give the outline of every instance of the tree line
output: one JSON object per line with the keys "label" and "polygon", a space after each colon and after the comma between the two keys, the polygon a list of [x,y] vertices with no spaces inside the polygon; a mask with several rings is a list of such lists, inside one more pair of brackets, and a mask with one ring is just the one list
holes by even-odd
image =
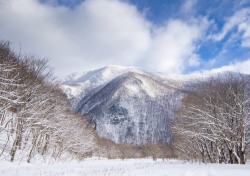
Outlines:
{"label": "tree line", "polygon": [[81,117],[71,112],[70,107],[65,96],[60,89],[58,83],[53,77],[50,69],[47,64],[48,60],[39,58],[35,56],[27,56],[14,52],[10,47],[9,42],[2,41],[0,44],[0,157],[13,161],[17,159],[30,162],[33,157],[37,155],[47,157],[49,156],[56,159],[64,154],[69,154],[74,157],[80,158],[90,151],[95,142],[93,129],[87,128],[87,124],[83,117]]}
{"label": "tree line", "polygon": [[183,98],[180,106],[176,112],[176,117],[172,123],[173,133],[174,145],[178,152],[180,157],[188,159],[195,159],[202,162],[219,163],[245,164],[248,156],[249,156],[250,132],[250,76],[238,73],[226,73],[200,81],[188,87]]}

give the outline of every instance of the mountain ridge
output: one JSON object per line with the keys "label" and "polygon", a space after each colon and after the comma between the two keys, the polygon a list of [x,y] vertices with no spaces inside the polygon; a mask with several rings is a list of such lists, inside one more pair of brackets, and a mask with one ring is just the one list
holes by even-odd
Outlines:
{"label": "mountain ridge", "polygon": [[201,78],[208,78],[209,75],[196,74],[184,75],[168,75],[157,72],[151,72],[135,67],[127,67],[111,65],[80,74],[74,74],[68,77],[61,87],[68,96],[71,102],[73,110],[83,116],[85,116],[88,121],[94,128],[99,136],[109,139],[117,143],[126,143],[138,146],[144,145],[150,143],[171,143],[171,132],[169,126],[169,121],[175,117],[174,113],[179,104],[183,94],[182,89],[187,83],[194,82]]}
{"label": "mountain ridge", "polygon": [[110,139],[118,143],[128,143],[134,145],[143,145],[149,143],[158,143],[163,141],[167,144],[170,140],[170,133],[168,127],[168,123],[172,116],[172,110],[165,108],[171,106],[169,101],[175,91],[175,89],[164,84],[150,77],[140,74],[132,72],[128,72],[121,75],[112,80],[100,89],[88,96],[88,95],[78,102],[78,105],[75,110],[79,113],[87,118],[89,122],[93,125],[100,136]]}
{"label": "mountain ridge", "polygon": [[183,82],[183,80],[188,80],[192,78],[192,76],[190,75],[171,75],[158,72],[154,72],[145,70],[137,67],[128,67],[116,65],[110,65],[101,68],[89,71],[85,71],[81,73],[74,73],[64,77],[62,80],[62,85],[61,87],[68,97],[69,99],[73,98],[75,99],[79,99],[85,96],[85,95],[88,91],[93,89],[112,80],[113,79],[118,76],[128,72],[133,72],[146,75],[158,80],[165,82],[165,81],[169,84],[176,84],[176,77],[178,82]]}

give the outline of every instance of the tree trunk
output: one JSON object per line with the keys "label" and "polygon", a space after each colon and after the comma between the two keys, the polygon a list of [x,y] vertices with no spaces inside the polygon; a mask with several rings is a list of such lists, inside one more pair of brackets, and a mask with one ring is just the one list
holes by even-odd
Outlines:
{"label": "tree trunk", "polygon": [[13,162],[14,160],[17,148],[17,142],[18,144],[17,140],[18,139],[16,139],[13,144],[12,147],[10,154],[10,158],[11,156],[10,161]]}
{"label": "tree trunk", "polygon": [[29,154],[27,162],[30,163],[30,159],[31,161],[33,151],[36,145],[36,140],[37,142],[38,135],[34,135],[33,142],[32,143],[32,147],[29,153]]}
{"label": "tree trunk", "polygon": [[[238,153],[239,153],[240,162],[239,162],[240,164],[245,164],[246,163],[246,158],[245,158],[245,150],[243,149],[243,151],[240,149]],[[240,147],[241,148],[241,147]]]}
{"label": "tree trunk", "polygon": [[44,155],[47,151],[48,142],[49,136],[48,134],[45,134],[45,143],[42,150],[41,155]]}
{"label": "tree trunk", "polygon": [[234,164],[234,159],[232,158],[234,158],[233,154],[233,150],[231,149],[229,149],[229,158],[230,156],[229,161],[230,164]]}

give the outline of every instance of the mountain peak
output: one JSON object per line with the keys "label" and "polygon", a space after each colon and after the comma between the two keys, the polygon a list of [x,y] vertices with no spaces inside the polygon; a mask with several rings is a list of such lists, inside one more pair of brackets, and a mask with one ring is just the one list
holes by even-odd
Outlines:
{"label": "mountain peak", "polygon": [[112,65],[108,65],[102,68],[109,69],[124,69],[129,68],[124,66],[119,65],[115,65],[111,64]]}
{"label": "mountain peak", "polygon": [[170,135],[167,123],[172,117],[172,108],[174,100],[180,95],[175,94],[176,89],[167,86],[149,76],[131,71],[129,71],[96,88],[87,93],[84,97],[80,99],[76,105],[75,110],[83,116],[87,117],[88,121],[94,125],[97,132],[100,136],[110,139],[118,143],[128,143],[134,145],[143,145],[149,143],[156,143],[161,141],[167,143],[170,141]]}

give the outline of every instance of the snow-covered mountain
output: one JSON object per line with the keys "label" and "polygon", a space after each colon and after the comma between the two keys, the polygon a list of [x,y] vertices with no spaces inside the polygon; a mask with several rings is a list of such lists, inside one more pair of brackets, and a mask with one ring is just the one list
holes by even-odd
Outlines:
{"label": "snow-covered mountain", "polygon": [[148,143],[169,142],[171,138],[168,126],[169,120],[174,117],[174,109],[179,102],[181,94],[179,89],[184,82],[194,78],[191,76],[181,76],[167,75],[159,73],[146,71],[138,68],[117,66],[112,65],[80,74],[75,73],[65,78],[62,88],[71,101],[74,110],[87,118],[89,122],[93,125],[99,135],[112,140],[118,143],[127,143],[135,145],[142,145]]}
{"label": "snow-covered mountain", "polygon": [[65,77],[63,80],[63,89],[66,93],[68,96],[68,98],[74,98],[79,97],[81,98],[85,96],[88,92],[97,87],[108,82],[109,81],[120,75],[129,71],[132,71],[140,73],[142,72],[141,70],[133,67],[127,67],[112,65],[111,65],[98,69],[81,73],[74,73],[70,75]]}
{"label": "snow-covered mountain", "polygon": [[198,75],[171,75],[165,74],[158,72],[152,72],[148,71],[135,67],[127,67],[115,65],[111,65],[98,69],[80,73],[74,73],[63,78],[62,82],[63,82],[62,86],[61,86],[63,90],[67,95],[69,99],[73,99],[76,103],[86,95],[90,91],[102,85],[104,85],[118,76],[119,76],[125,73],[132,72],[137,73],[151,77],[168,85],[177,86],[177,87],[184,82],[197,77]]}

